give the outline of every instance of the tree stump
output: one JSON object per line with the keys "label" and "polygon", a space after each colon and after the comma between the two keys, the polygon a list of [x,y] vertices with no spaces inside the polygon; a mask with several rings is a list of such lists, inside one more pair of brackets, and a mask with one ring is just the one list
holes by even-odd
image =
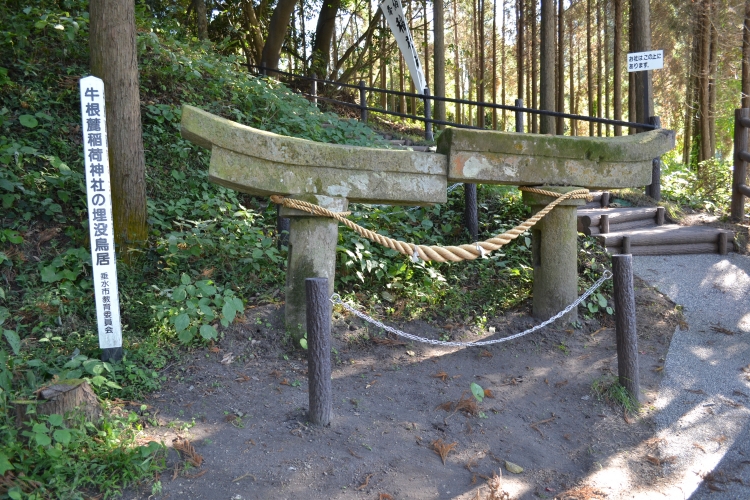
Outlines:
{"label": "tree stump", "polygon": [[37,415],[46,415],[57,414],[65,416],[73,412],[83,415],[86,421],[96,423],[101,417],[102,413],[98,398],[88,382],[82,379],[70,379],[58,381],[52,385],[43,388],[37,391],[37,400],[14,401],[16,425],[20,427],[30,419],[27,410],[29,406],[35,406]]}

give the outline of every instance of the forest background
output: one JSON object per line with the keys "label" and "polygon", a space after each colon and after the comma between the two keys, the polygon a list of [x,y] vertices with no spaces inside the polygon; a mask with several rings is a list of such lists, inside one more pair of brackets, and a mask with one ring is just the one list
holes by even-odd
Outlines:
{"label": "forest background", "polygon": [[[748,13],[748,2],[725,0],[655,0],[650,2],[614,0],[564,0],[545,2],[526,0],[462,0],[435,2],[403,1],[405,14],[423,63],[426,78],[433,95],[504,104],[522,98],[526,106],[583,115],[636,121],[635,74],[626,72],[625,53],[653,49],[664,49],[664,68],[653,72],[653,115],[661,117],[662,127],[675,130],[680,144],[674,159],[695,168],[705,160],[727,158],[731,155],[734,109],[741,105],[743,25]],[[313,74],[340,83],[357,83],[362,79],[368,86],[415,92],[403,60],[375,2],[351,0],[320,2],[281,0],[277,2],[217,2],[194,0],[189,3],[148,2],[158,15],[172,16],[193,27],[197,37],[232,41],[224,47],[229,51],[241,51],[250,67],[277,68],[300,75]],[[436,102],[436,118],[509,131],[513,126],[510,114],[448,103],[444,112]],[[570,135],[620,135],[620,128],[558,119],[556,133]],[[371,96],[381,107],[418,114],[419,101]],[[552,35],[554,74],[545,74],[543,38]],[[544,104],[544,86],[551,81],[555,96],[551,104]],[[541,131],[538,117],[531,115],[527,121],[530,132]],[[650,21],[650,29],[638,26],[639,19]]]}

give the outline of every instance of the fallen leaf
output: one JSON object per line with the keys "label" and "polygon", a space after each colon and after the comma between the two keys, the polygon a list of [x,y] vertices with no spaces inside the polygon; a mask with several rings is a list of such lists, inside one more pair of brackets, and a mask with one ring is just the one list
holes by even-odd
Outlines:
{"label": "fallen leaf", "polygon": [[719,444],[720,445],[727,441],[728,437],[725,435],[721,435],[721,436],[715,438],[711,438],[709,439]]}
{"label": "fallen leaf", "polygon": [[371,473],[366,476],[363,483],[359,486],[356,489],[359,491],[364,490],[362,489],[366,488],[369,483],[370,478],[374,475]]}
{"label": "fallen leaf", "polygon": [[454,402],[450,401],[441,404],[436,407],[436,409],[440,409],[448,412],[452,411]]}
{"label": "fallen leaf", "polygon": [[189,475],[187,475],[183,476],[189,479],[193,479],[198,478],[204,475],[208,472],[208,469],[205,469],[195,474]]}
{"label": "fallen leaf", "polygon": [[664,370],[664,366],[656,366],[653,371],[657,373],[662,372]]}
{"label": "fallen leaf", "polygon": [[495,398],[494,395],[490,389],[484,389],[484,396],[488,398],[493,399]]}
{"label": "fallen leaf", "polygon": [[523,472],[524,470],[522,467],[514,463],[510,462],[506,460],[505,462],[505,466],[508,471],[515,474],[519,474]]}
{"label": "fallen leaf", "polygon": [[282,372],[278,370],[274,370],[269,373],[269,375],[272,377],[277,379],[281,377],[282,376]]}
{"label": "fallen leaf", "polygon": [[195,451],[194,447],[190,443],[187,439],[176,438],[173,442],[174,449],[180,452],[185,460],[195,467],[200,467],[203,461],[203,457]]}
{"label": "fallen leaf", "polygon": [[234,361],[235,357],[232,352],[230,352],[225,354],[221,361],[221,364],[225,364],[226,365],[230,364]]}
{"label": "fallen leaf", "polygon": [[413,357],[415,356],[415,351],[411,350],[407,350],[406,353],[408,356]]}
{"label": "fallen leaf", "polygon": [[393,500],[393,497],[390,495],[386,493],[380,493],[379,495],[379,499],[377,500]]}
{"label": "fallen leaf", "polygon": [[438,378],[445,382],[447,380],[448,376],[447,372],[441,371],[431,376],[434,378]]}
{"label": "fallen leaf", "polygon": [[568,379],[561,381],[554,384],[555,388],[559,388],[564,386],[568,384]]}
{"label": "fallen leaf", "polygon": [[251,380],[252,379],[248,376],[244,374],[239,374],[240,376],[234,380],[237,382],[246,382]]}
{"label": "fallen leaf", "polygon": [[693,443],[693,447],[700,449],[702,452],[706,453],[706,451],[703,446],[695,442]]}
{"label": "fallen leaf", "polygon": [[726,334],[724,335],[735,335],[736,332],[725,328],[720,326],[712,326],[711,328],[714,332]]}
{"label": "fallen leaf", "polygon": [[454,450],[458,443],[454,442],[449,444],[444,442],[441,438],[437,440],[433,441],[431,445],[433,450],[437,454],[441,457],[444,466],[447,455]]}
{"label": "fallen leaf", "polygon": [[490,351],[486,350],[484,350],[480,352],[479,357],[492,358],[493,356],[493,355]]}
{"label": "fallen leaf", "polygon": [[280,385],[285,385],[289,386],[290,385],[288,379],[284,378],[280,382],[279,381]]}
{"label": "fallen leaf", "polygon": [[658,458],[647,454],[646,457],[647,460],[654,465],[659,466],[661,465],[661,460]]}

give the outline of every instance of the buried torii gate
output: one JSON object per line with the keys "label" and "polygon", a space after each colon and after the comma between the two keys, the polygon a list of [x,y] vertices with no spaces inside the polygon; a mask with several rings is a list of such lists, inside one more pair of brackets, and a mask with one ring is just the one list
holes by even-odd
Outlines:
{"label": "buried torii gate", "polygon": [[[346,212],[349,202],[420,205],[447,202],[447,182],[485,183],[524,186],[544,186],[545,190],[563,194],[581,188],[618,188],[643,186],[651,183],[652,161],[674,147],[674,132],[662,129],[635,135],[612,138],[551,136],[448,128],[438,139],[438,154],[326,144],[261,131],[211,114],[189,105],[182,107],[182,135],[189,140],[212,150],[209,171],[210,181],[235,190],[262,196],[279,195],[320,206],[333,212]],[[581,199],[567,199],[556,206],[532,229],[533,293],[533,315],[540,319],[550,318],[576,299],[578,294],[576,206],[585,202]],[[285,324],[297,339],[304,334],[306,322],[305,278],[326,277],[333,293],[338,225],[337,220],[282,206],[281,215],[291,219],[286,286]],[[546,195],[524,192],[524,201],[536,213],[551,201]],[[426,257],[421,248],[411,248],[421,259]],[[572,322],[577,317],[573,309],[565,319]]]}

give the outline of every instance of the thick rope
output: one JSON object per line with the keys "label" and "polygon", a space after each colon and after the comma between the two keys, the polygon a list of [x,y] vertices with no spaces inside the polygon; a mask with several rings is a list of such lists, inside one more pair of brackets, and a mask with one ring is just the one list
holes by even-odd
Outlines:
{"label": "thick rope", "polygon": [[447,261],[458,262],[482,257],[515,239],[532,227],[556,206],[567,199],[589,199],[588,189],[574,190],[564,194],[531,187],[520,187],[525,191],[557,198],[541,210],[525,221],[512,229],[481,242],[456,246],[418,245],[397,240],[384,236],[362,227],[351,221],[341,214],[310,203],[277,195],[271,195],[271,201],[289,208],[305,211],[314,215],[333,218],[345,225],[360,235],[372,241],[403,254],[427,261],[445,262]]}

